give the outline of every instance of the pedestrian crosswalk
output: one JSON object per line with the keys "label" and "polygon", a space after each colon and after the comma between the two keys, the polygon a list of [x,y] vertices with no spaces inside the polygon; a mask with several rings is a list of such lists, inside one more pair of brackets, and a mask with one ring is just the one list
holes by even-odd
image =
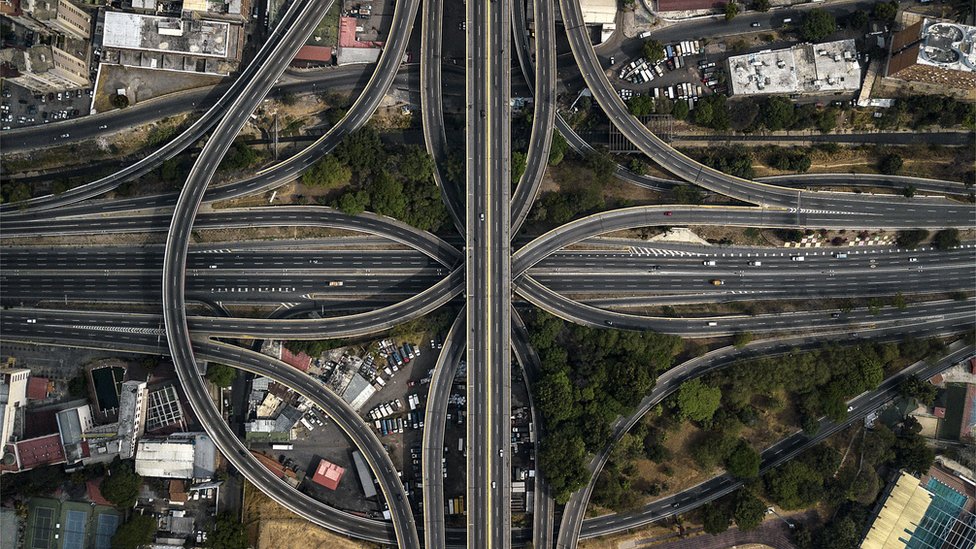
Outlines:
{"label": "pedestrian crosswalk", "polygon": [[681,250],[675,250],[658,248],[638,247],[631,246],[630,251],[631,255],[646,256],[663,256],[686,257],[695,257],[705,255],[700,253]]}

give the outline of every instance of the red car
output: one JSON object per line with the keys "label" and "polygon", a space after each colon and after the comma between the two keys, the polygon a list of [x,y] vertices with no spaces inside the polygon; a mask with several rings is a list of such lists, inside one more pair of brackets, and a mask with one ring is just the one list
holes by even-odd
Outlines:
{"label": "red car", "polygon": [[672,215],[672,211],[665,211],[664,214],[666,216],[670,216]]}

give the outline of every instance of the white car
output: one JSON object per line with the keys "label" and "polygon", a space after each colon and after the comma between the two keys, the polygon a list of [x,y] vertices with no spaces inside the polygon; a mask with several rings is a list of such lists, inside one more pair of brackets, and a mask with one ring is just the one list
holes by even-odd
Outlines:
{"label": "white car", "polygon": [[61,135],[61,138],[66,138],[70,137],[70,134],[66,133]]}
{"label": "white car", "polygon": [[714,260],[706,260],[702,262],[703,266],[716,266],[716,261]]}

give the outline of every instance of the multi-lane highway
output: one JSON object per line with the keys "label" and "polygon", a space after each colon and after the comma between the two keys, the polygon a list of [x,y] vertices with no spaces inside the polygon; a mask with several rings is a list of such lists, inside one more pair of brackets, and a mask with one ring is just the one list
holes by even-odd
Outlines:
{"label": "multi-lane highway", "polygon": [[509,439],[510,433],[510,319],[511,285],[509,256],[511,203],[510,198],[510,0],[495,0],[491,2],[467,2],[466,10],[467,45],[466,174],[466,257],[467,357],[468,373],[467,396],[467,530],[469,547],[509,547],[511,526],[510,505]]}
{"label": "multi-lane highway", "polygon": [[[547,0],[533,0],[535,24],[534,60],[529,53],[524,10],[509,0],[466,3],[464,193],[434,173],[464,243],[457,245],[386,217],[366,213],[352,217],[327,208],[290,206],[197,212],[203,203],[256,194],[294,180],[369,118],[403,70],[402,60],[420,2],[397,0],[384,53],[374,68],[342,69],[320,76],[285,78],[284,86],[364,85],[345,118],[297,155],[237,182],[209,188],[217,165],[255,107],[266,96],[330,4],[299,0],[291,5],[252,63],[231,83],[209,91],[182,93],[183,106],[204,112],[186,131],[145,159],[114,174],[60,195],[33,200],[22,210],[5,205],[2,238],[18,245],[40,236],[166,232],[166,244],[135,247],[6,248],[1,259],[4,306],[13,306],[0,320],[3,341],[43,341],[171,355],[193,411],[230,461],[261,489],[302,517],[344,534],[375,542],[420,547],[419,528],[388,455],[367,426],[346,406],[314,380],[273,360],[208,338],[320,339],[377,333],[423,315],[463,295],[465,306],[453,325],[432,376],[423,445],[424,544],[428,546],[507,547],[530,536],[511,527],[510,412],[511,359],[513,351],[530,385],[541,369],[521,321],[512,318],[512,291],[543,310],[580,324],[604,328],[657,331],[695,337],[800,331],[831,338],[947,333],[971,328],[974,299],[916,302],[926,295],[976,288],[972,245],[949,250],[852,250],[843,258],[822,251],[692,247],[635,243],[581,251],[566,248],[616,230],[665,225],[863,229],[971,227],[975,209],[969,204],[931,197],[906,198],[797,190],[804,186],[914,186],[921,191],[961,194],[960,184],[890,176],[809,175],[753,182],[722,174],[673,150],[630,116],[615,93],[587,37],[577,0],[561,0],[561,11],[573,55],[598,103],[631,143],[682,180],[759,207],[644,206],[594,214],[541,235],[512,253],[512,241],[533,203],[544,174],[554,125],[580,151],[590,146],[556,114],[554,9]],[[283,485],[247,453],[216,412],[200,375],[196,359],[215,360],[273,378],[309,397],[332,416],[369,460],[392,514],[390,524],[339,513]],[[467,485],[468,515],[465,529],[445,529],[441,464],[446,408],[454,371],[464,352],[468,363]],[[563,514],[557,545],[571,548],[578,538],[620,531],[694,508],[739,486],[723,476],[627,515],[582,519],[594,483],[572,497]],[[910,297],[906,305],[772,314],[660,318],[620,312],[644,306],[692,302],[857,297],[900,294]],[[420,75],[425,144],[439,164],[446,155],[441,58],[443,2],[427,3],[422,16]],[[192,230],[285,226],[324,227],[366,235],[349,237],[353,250],[303,242],[191,246]],[[180,194],[82,202],[158,166],[210,132]],[[522,70],[536,100],[526,170],[512,193],[510,157],[510,46],[513,27]],[[701,375],[747,353],[769,354],[787,345],[813,345],[813,337],[795,341],[761,341],[741,351],[722,350],[667,371],[639,409],[661,400],[683,381]],[[539,471],[531,539],[538,548],[553,546],[553,502]],[[178,110],[169,97],[142,107],[78,122],[78,138],[108,129],[88,127],[108,119],[118,124]],[[163,316],[29,308],[62,300],[97,305],[117,301],[162,308]],[[188,299],[216,307],[239,303],[280,307],[267,318],[187,315]],[[796,436],[765,451],[764,468],[780,463],[817,440]],[[892,380],[852,402],[856,418],[891,397]],[[650,188],[669,190],[676,181],[636,175],[618,166],[617,176]],[[9,133],[28,147],[45,129]],[[613,442],[591,464],[595,482]],[[635,414],[618,423],[618,437],[641,416]],[[409,248],[381,249],[375,235]],[[546,430],[529,397],[538,433]],[[948,361],[972,352],[969,348],[953,352]],[[323,318],[300,318],[314,309]],[[825,424],[822,436],[841,428]],[[930,373],[922,364],[907,371]]]}

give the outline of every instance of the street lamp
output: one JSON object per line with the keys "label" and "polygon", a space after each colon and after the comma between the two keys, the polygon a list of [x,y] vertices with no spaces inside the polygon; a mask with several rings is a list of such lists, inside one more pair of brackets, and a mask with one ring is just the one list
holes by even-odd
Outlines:
{"label": "street lamp", "polygon": [[769,506],[766,511],[766,515],[771,513],[774,514],[790,527],[788,528],[795,529],[795,524],[777,513],[774,508],[775,507]]}

